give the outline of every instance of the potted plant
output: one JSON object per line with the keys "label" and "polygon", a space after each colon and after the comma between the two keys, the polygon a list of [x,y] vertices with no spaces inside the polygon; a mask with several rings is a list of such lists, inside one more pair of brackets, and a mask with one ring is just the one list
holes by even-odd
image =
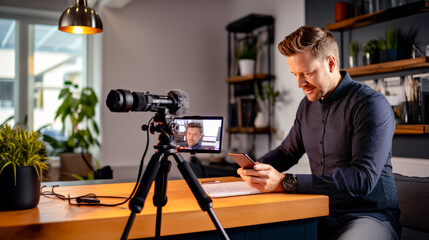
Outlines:
{"label": "potted plant", "polygon": [[365,65],[367,65],[374,64],[378,62],[378,41],[374,39],[368,42],[363,44],[362,48],[363,58]]}
{"label": "potted plant", "polygon": [[380,48],[379,57],[380,62],[384,62],[397,60],[397,50],[399,43],[400,34],[398,30],[389,28],[386,28],[385,39],[380,39],[379,44],[379,50]]}
{"label": "potted plant", "polygon": [[263,85],[262,88],[259,87],[257,82],[255,82],[254,85],[255,96],[258,104],[259,110],[256,116],[254,123],[255,127],[261,128],[263,127],[267,127],[269,124],[269,113],[268,109],[271,108],[269,107],[274,108],[276,101],[280,94],[280,92],[279,91],[275,91],[274,88],[270,85]]}
{"label": "potted plant", "polygon": [[42,134],[40,132],[28,131],[17,125],[12,128],[7,124],[3,124],[0,128],[0,210],[19,210],[32,208],[38,205],[40,197],[40,183],[42,179],[42,171],[48,168],[45,161],[47,158],[44,143],[41,139]]}
{"label": "potted plant", "polygon": [[237,49],[236,53],[236,57],[238,60],[240,72],[241,75],[245,75],[252,74],[255,72],[255,64],[258,51],[256,45],[249,42],[246,42],[241,49]]}
{"label": "potted plant", "polygon": [[65,87],[60,91],[59,98],[63,100],[56,112],[55,119],[60,118],[63,126],[62,131],[64,135],[68,136],[64,142],[45,135],[45,141],[49,142],[54,149],[54,153],[59,153],[60,157],[60,176],[61,180],[76,180],[71,174],[75,174],[83,177],[88,175],[92,171],[92,156],[89,151],[91,147],[99,147],[101,143],[96,139],[99,135],[99,128],[95,118],[95,107],[98,101],[97,97],[93,89],[89,87],[79,89],[79,85],[74,85],[70,81],[65,81]]}
{"label": "potted plant", "polygon": [[356,42],[350,42],[349,45],[349,64],[350,68],[357,67],[358,60],[359,44]]}

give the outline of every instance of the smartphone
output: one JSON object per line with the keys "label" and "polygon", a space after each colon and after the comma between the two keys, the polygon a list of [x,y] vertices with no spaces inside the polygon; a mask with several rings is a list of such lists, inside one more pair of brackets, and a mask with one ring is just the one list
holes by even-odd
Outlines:
{"label": "smartphone", "polygon": [[239,165],[244,168],[254,168],[252,167],[256,164],[255,161],[250,158],[247,154],[241,153],[228,153],[229,156]]}

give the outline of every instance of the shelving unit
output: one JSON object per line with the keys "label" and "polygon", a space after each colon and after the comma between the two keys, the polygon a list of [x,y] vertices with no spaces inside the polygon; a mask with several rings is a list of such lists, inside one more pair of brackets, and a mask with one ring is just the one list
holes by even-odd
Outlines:
{"label": "shelving unit", "polygon": [[[233,99],[236,98],[235,93],[235,89],[241,86],[245,86],[249,89],[253,89],[253,84],[266,81],[271,85],[273,80],[275,79],[275,76],[271,74],[272,60],[271,54],[274,37],[274,17],[267,15],[251,14],[246,16],[228,24],[226,28],[228,32],[228,78],[225,80],[228,84],[228,103],[234,102]],[[258,73],[242,76],[238,75],[237,66],[234,53],[237,43],[249,37],[259,36],[265,34],[267,37],[264,43],[266,47],[266,61],[267,73]],[[268,134],[268,147],[271,148],[271,134],[276,131],[270,125],[266,128],[258,128],[246,126],[241,126],[241,124],[236,124],[239,126],[232,126],[228,123],[227,131],[229,134],[229,144],[231,141],[231,134]],[[271,117],[273,110],[270,106],[269,111],[269,122],[272,122]],[[229,112],[229,119],[232,118],[230,110]],[[237,119],[238,123],[241,119]]]}
{"label": "shelving unit", "polygon": [[227,83],[237,83],[244,82],[259,81],[270,80],[274,80],[275,78],[275,76],[262,73],[257,73],[248,75],[240,76],[234,76],[227,78]]}
{"label": "shelving unit", "polygon": [[[347,19],[326,25],[327,30],[340,32],[341,36],[341,59],[343,59],[343,50],[344,46],[343,39],[343,32],[364,27],[413,15],[429,12],[429,0],[425,0],[423,1],[413,2],[405,5],[387,9],[384,9],[373,13]],[[403,76],[429,72],[429,57],[418,57],[411,59],[403,59],[395,61],[386,62],[352,68],[342,69],[349,73],[355,80],[362,80],[382,77]],[[395,129],[395,134],[429,134],[429,125],[423,124],[404,124],[402,125],[397,125]]]}
{"label": "shelving unit", "polygon": [[429,125],[415,124],[412,124],[408,125],[397,125],[395,129],[395,134],[420,134],[418,135],[425,134],[429,134]]}
{"label": "shelving unit", "polygon": [[418,69],[426,68],[429,69],[429,57],[419,57],[412,59],[405,59],[375,64],[344,69],[344,70],[348,72],[350,76],[354,77],[359,76],[365,76],[377,74],[386,73],[397,72],[405,70]]}
{"label": "shelving unit", "polygon": [[274,133],[276,129],[268,127],[266,128],[245,127],[230,127],[226,130],[230,133],[249,133],[247,134],[254,133],[264,133],[262,134],[269,133]]}
{"label": "shelving unit", "polygon": [[429,0],[415,2],[392,8],[386,9],[381,10],[370,14],[367,14],[347,19],[330,24],[327,25],[326,28],[331,31],[342,31],[351,30],[375,24],[400,18],[414,15],[429,11]]}

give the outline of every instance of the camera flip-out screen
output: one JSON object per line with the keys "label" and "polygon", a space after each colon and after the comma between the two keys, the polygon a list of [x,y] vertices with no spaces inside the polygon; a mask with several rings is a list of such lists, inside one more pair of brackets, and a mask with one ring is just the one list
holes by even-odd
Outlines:
{"label": "camera flip-out screen", "polygon": [[221,151],[222,138],[223,124],[223,117],[219,116],[211,117],[203,116],[193,116],[191,117],[175,118],[173,122],[179,126],[179,130],[175,137],[176,145],[177,152],[213,153],[220,153]]}

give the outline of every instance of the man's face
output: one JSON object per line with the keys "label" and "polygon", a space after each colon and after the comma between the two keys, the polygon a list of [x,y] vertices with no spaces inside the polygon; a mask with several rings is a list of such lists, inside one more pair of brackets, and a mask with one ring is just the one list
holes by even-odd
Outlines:
{"label": "man's face", "polygon": [[188,147],[192,147],[197,144],[200,138],[202,138],[202,133],[200,133],[200,129],[198,128],[188,128],[186,134],[186,138],[188,145]]}
{"label": "man's face", "polygon": [[308,50],[286,57],[291,73],[295,75],[297,82],[297,87],[303,90],[308,100],[312,102],[316,101],[329,94],[336,86],[336,82],[333,77],[332,74],[335,69],[335,58],[331,56],[325,59],[322,57],[316,57],[312,54],[310,48]]}

